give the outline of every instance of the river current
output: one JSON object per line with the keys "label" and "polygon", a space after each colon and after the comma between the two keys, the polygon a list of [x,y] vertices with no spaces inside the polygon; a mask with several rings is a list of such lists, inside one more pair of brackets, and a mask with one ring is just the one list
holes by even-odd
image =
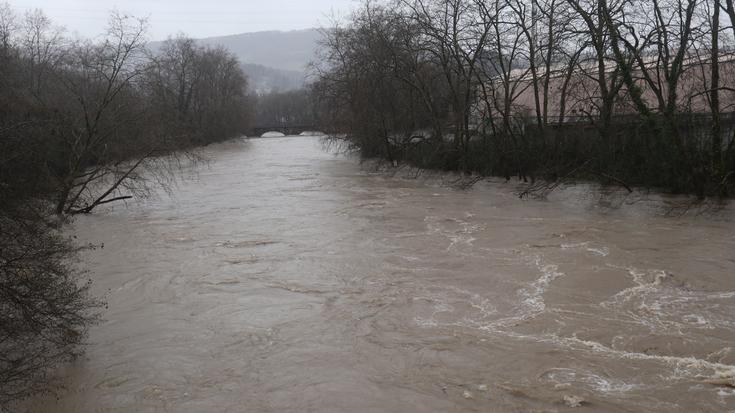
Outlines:
{"label": "river current", "polygon": [[96,293],[108,302],[103,321],[91,329],[86,355],[57,373],[65,387],[58,395],[35,399],[24,408],[29,412],[582,412],[735,412],[735,215],[731,208],[702,214],[670,214],[672,200],[656,195],[605,193],[583,186],[564,188],[544,200],[519,200],[514,184],[487,181],[463,191],[450,186],[446,178],[374,171],[354,159],[326,151],[319,138],[289,137],[231,142],[206,148],[210,163],[179,184],[172,194],[124,207],[120,205],[78,219],[73,229],[80,242],[105,245],[82,254]]}

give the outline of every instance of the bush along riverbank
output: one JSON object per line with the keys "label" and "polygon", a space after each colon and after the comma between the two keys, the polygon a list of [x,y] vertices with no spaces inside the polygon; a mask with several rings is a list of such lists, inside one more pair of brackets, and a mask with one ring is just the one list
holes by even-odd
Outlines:
{"label": "bush along riverbank", "polygon": [[[477,133],[461,148],[453,140],[413,135],[406,139],[393,139],[380,150],[366,151],[356,144],[351,146],[361,154],[386,160],[392,163],[405,163],[420,168],[462,172],[470,175],[503,177],[507,180],[514,178],[530,184],[530,190],[545,191],[557,184],[574,180],[581,180],[622,187],[630,191],[636,187],[673,193],[694,195],[701,198],[708,196],[727,198],[734,194],[735,159],[731,140],[718,170],[707,148],[707,132],[710,125],[709,119],[694,116],[681,119],[683,125],[681,137],[684,149],[660,139],[644,123],[632,123],[626,118],[624,123],[616,124],[612,132],[603,138],[592,123],[556,125],[543,133],[530,124],[525,131],[514,136]],[[350,142],[350,135],[340,138]]]}

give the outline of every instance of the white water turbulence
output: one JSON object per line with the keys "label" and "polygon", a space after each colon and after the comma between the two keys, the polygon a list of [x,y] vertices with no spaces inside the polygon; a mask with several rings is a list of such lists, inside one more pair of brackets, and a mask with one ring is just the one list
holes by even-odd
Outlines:
{"label": "white water turbulence", "polygon": [[731,207],[705,215],[664,216],[673,199],[654,195],[606,193],[584,186],[561,189],[546,200],[519,200],[512,184],[488,181],[464,191],[443,184],[441,177],[411,178],[369,170],[355,159],[326,152],[319,137],[289,137],[232,142],[207,148],[211,163],[174,192],[141,204],[115,207],[77,220],[74,231],[80,242],[105,245],[82,256],[94,281],[94,292],[109,302],[103,322],[92,329],[86,355],[58,373],[64,388],[58,395],[35,399],[24,408],[30,412],[564,412],[735,412],[735,222]]}

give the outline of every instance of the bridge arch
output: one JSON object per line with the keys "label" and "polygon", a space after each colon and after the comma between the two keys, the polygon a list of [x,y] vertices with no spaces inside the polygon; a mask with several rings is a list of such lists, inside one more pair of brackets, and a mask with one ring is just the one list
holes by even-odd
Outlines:
{"label": "bridge arch", "polygon": [[257,126],[252,128],[248,134],[248,136],[259,137],[266,133],[271,132],[278,132],[288,136],[291,135],[298,135],[304,132],[314,132],[318,130],[317,126],[311,125],[299,125],[297,126]]}

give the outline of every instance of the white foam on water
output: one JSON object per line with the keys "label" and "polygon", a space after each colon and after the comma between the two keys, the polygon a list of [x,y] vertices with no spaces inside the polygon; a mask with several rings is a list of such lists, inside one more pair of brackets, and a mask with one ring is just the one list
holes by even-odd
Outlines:
{"label": "white foam on water", "polygon": [[596,353],[601,353],[606,356],[630,360],[659,362],[673,367],[673,379],[697,379],[701,380],[716,379],[726,379],[735,378],[735,365],[731,365],[717,362],[712,362],[691,356],[686,357],[659,355],[613,349],[596,341],[580,339],[575,336],[569,337],[562,337],[551,334],[546,334],[534,337],[541,341],[547,341],[575,349],[584,349]]}
{"label": "white foam on water", "polygon": [[682,323],[669,320],[665,320],[661,317],[663,313],[660,301],[655,299],[660,290],[662,283],[671,276],[665,270],[655,269],[643,271],[633,267],[620,267],[607,264],[613,268],[625,270],[633,282],[633,286],[620,291],[604,302],[600,303],[601,307],[618,312],[622,316],[648,328],[652,331],[674,331],[681,334]]}
{"label": "white foam on water", "polygon": [[[662,379],[675,381],[688,380],[715,383],[719,381],[735,381],[735,366],[717,361],[711,361],[691,356],[673,356],[650,354],[613,348],[596,341],[578,338],[576,335],[568,337],[551,333],[537,334],[524,334],[515,332],[511,329],[520,322],[537,316],[547,310],[543,297],[553,281],[566,274],[559,271],[557,265],[544,263],[541,257],[536,257],[534,263],[541,272],[541,276],[528,287],[520,290],[518,294],[521,299],[521,305],[514,309],[514,315],[486,323],[474,321],[469,323],[451,323],[465,327],[473,327],[491,334],[504,336],[520,340],[547,343],[577,351],[584,351],[622,360],[658,362],[670,369],[670,375],[661,374]],[[572,377],[578,382],[584,383],[593,390],[606,393],[623,393],[638,389],[640,385],[628,383],[618,379],[609,379],[587,372],[574,372],[574,376],[568,370],[565,374],[570,382]],[[659,285],[665,277],[664,272],[653,273],[653,281],[645,284]],[[644,277],[641,273],[637,273],[638,288],[644,286]],[[436,327],[440,323],[423,323],[424,326]],[[706,319],[692,318],[698,323],[706,323]],[[728,293],[721,293],[717,296],[728,296]],[[726,352],[725,348],[719,352]]]}
{"label": "white foam on water", "polygon": [[528,310],[534,313],[538,313],[542,312],[546,309],[546,305],[543,296],[553,281],[558,278],[565,275],[564,273],[559,271],[558,265],[552,264],[544,264],[540,256],[536,256],[534,260],[535,266],[541,271],[542,275],[527,288],[520,290],[519,294],[522,298],[522,302]]}
{"label": "white foam on water", "polygon": [[457,245],[463,244],[471,247],[476,238],[471,236],[461,235],[454,236],[449,236],[450,242],[451,240],[450,244],[446,250],[449,251],[456,249]]}
{"label": "white foam on water", "polygon": [[[460,327],[475,327],[481,323],[486,323],[488,319],[497,314],[497,309],[492,304],[490,300],[475,293],[459,288],[452,286],[444,286],[440,291],[427,291],[422,295],[413,297],[413,301],[424,301],[432,304],[431,314],[426,317],[418,316],[413,319],[419,326],[426,327],[451,326]],[[445,315],[457,312],[454,303],[461,303],[475,310],[469,314],[464,314],[456,320],[439,322],[436,317],[441,314]]]}
{"label": "white foam on water", "polygon": [[[434,216],[426,216],[424,219],[429,233],[440,234],[449,239],[450,243],[446,249],[446,251],[460,250],[459,246],[463,245],[467,247],[473,247],[473,242],[477,239],[472,235],[485,229],[485,224],[479,224],[473,223],[456,218],[448,218],[444,219]],[[460,228],[452,228],[448,225],[442,223],[442,220],[455,224]],[[467,219],[471,218],[473,215],[467,212],[465,215]]]}
{"label": "white foam on water", "polygon": [[686,323],[698,326],[705,328],[713,329],[714,328],[706,318],[700,315],[696,314],[687,314],[682,317],[682,320]]}
{"label": "white foam on water", "polygon": [[444,299],[434,294],[428,294],[426,295],[413,297],[412,301],[416,302],[420,301],[424,301],[431,304],[432,310],[431,314],[427,317],[415,316],[413,321],[420,326],[425,327],[437,327],[439,324],[436,319],[436,314],[447,312],[453,312],[454,308]]}
{"label": "white foam on water", "polygon": [[532,257],[530,264],[536,267],[542,273],[539,277],[527,287],[519,289],[516,295],[520,298],[520,302],[510,312],[512,315],[495,320],[489,323],[475,323],[474,327],[489,332],[498,332],[505,328],[510,327],[527,320],[535,318],[546,311],[546,304],[544,299],[544,295],[554,280],[565,275],[565,273],[561,272],[556,264],[546,264],[540,255],[536,255]]}
{"label": "white foam on water", "polygon": [[591,252],[597,255],[605,257],[609,255],[609,248],[605,247],[596,248],[592,247],[587,247],[587,251]]}
{"label": "white foam on water", "polygon": [[540,379],[549,382],[554,383],[559,387],[564,387],[570,385],[581,385],[589,388],[594,391],[608,393],[624,393],[640,387],[640,385],[631,384],[612,378],[606,378],[588,371],[579,371],[569,368],[553,368],[541,374]]}
{"label": "white foam on water", "polygon": [[713,352],[707,355],[707,359],[714,359],[720,361],[731,353],[733,349],[732,347],[725,347],[715,352]]}
{"label": "white foam on water", "polygon": [[[445,326],[459,326],[473,328],[492,334],[520,340],[551,344],[556,347],[567,348],[575,352],[585,352],[619,360],[640,361],[659,363],[664,365],[660,378],[670,381],[697,381],[716,385],[722,381],[735,381],[735,365],[689,356],[660,355],[615,348],[593,340],[582,339],[574,335],[570,337],[554,333],[527,334],[513,331],[518,324],[549,311],[544,296],[554,281],[566,275],[557,264],[546,263],[542,255],[521,255],[520,259],[537,269],[541,274],[534,281],[517,291],[518,302],[509,312],[507,317],[492,319],[498,316],[496,309],[488,310],[478,305],[479,312],[473,316],[441,323],[434,317],[442,311],[447,311],[447,307],[435,306],[435,310],[428,319],[417,319],[417,324],[428,327]],[[684,328],[713,328],[714,323],[705,305],[713,300],[725,300],[735,297],[735,292],[718,292],[712,293],[689,291],[666,283],[672,276],[667,271],[659,269],[642,270],[632,267],[610,267],[624,269],[634,285],[622,290],[600,305],[610,311],[610,321],[640,324],[649,327],[652,332],[659,332],[663,329],[684,336]],[[549,380],[583,383],[593,390],[606,393],[623,393],[638,389],[641,385],[628,383],[618,379],[611,379],[589,372],[560,370],[552,372]],[[492,305],[485,297],[478,301],[487,306]],[[577,316],[588,316],[596,312],[581,312]]]}
{"label": "white foam on water", "polygon": [[[632,279],[634,286],[625,289],[619,292],[612,297],[612,302],[616,303],[623,301],[628,301],[637,296],[643,295],[650,292],[656,291],[661,284],[670,276],[665,270],[655,269],[644,271],[640,270],[634,267],[621,267],[608,264],[609,267],[626,270]],[[609,304],[609,302],[603,304]]]}
{"label": "white foam on water", "polygon": [[610,267],[625,270],[635,285],[617,293],[608,300],[600,303],[601,307],[619,314],[621,318],[626,319],[647,327],[653,332],[667,332],[675,334],[686,335],[687,329],[707,329],[722,328],[731,329],[735,328],[735,321],[731,318],[732,311],[735,311],[735,302],[730,301],[735,296],[735,292],[712,292],[691,290],[681,285],[675,285],[669,282],[673,277],[669,272],[659,269],[642,270],[632,267],[620,267],[608,265]]}
{"label": "white foam on water", "polygon": [[599,256],[604,257],[608,256],[610,252],[608,247],[602,246],[591,246],[589,241],[565,244],[561,244],[561,250],[582,250],[593,253],[595,255]]}
{"label": "white foam on water", "polygon": [[[647,361],[660,363],[670,368],[671,374],[667,375],[659,374],[660,379],[671,381],[694,381],[716,385],[720,382],[730,383],[735,381],[735,365],[731,365],[717,362],[712,362],[694,357],[682,357],[650,354],[617,350],[595,341],[581,339],[575,336],[569,337],[564,337],[554,334],[523,334],[512,331],[492,328],[492,333],[520,340],[551,344],[560,347],[564,347],[576,351],[585,351],[614,359],[637,361]],[[603,392],[627,392],[639,388],[640,386],[617,380],[598,379],[590,375],[584,379],[597,390]]]}

